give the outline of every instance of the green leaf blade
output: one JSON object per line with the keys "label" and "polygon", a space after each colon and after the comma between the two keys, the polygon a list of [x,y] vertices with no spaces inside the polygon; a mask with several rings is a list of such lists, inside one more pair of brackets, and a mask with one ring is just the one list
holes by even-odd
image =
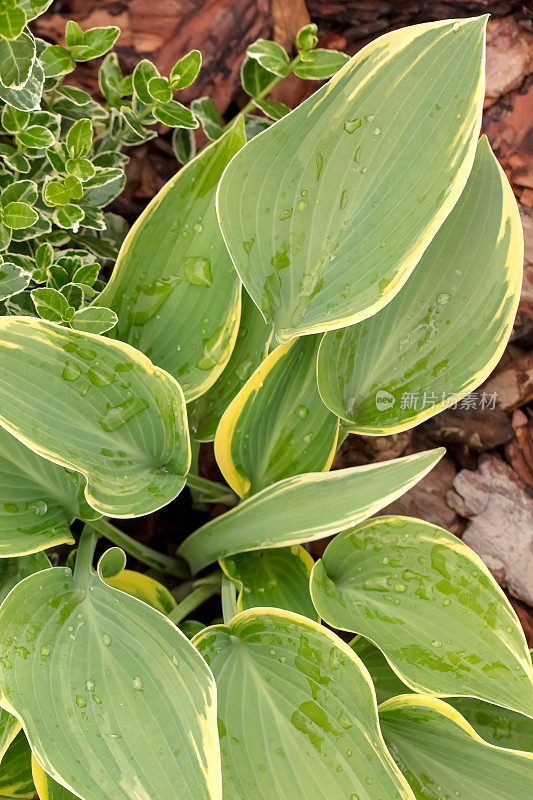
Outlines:
{"label": "green leaf blade", "polygon": [[[82,334],[36,318],[4,317],[0,319],[0,424],[35,452],[56,463],[82,473],[87,480],[86,499],[95,510],[115,516],[139,516],[165,505],[181,491],[190,462],[190,452],[183,395],[175,380],[130,346],[88,333]],[[35,403],[36,386],[39,387],[39,405]]]}
{"label": "green leaf blade", "polygon": [[[254,139],[236,156],[222,178],[217,203],[220,224],[229,250],[243,283],[266,319],[272,321],[281,344],[298,335],[341,328],[372,315],[391,300],[405,282],[462,191],[472,165],[480,125],[483,94],[484,40],[485,17],[430,23],[390,33],[363,49],[326,85],[286,117]],[[249,254],[243,250],[243,241],[257,240]]]}

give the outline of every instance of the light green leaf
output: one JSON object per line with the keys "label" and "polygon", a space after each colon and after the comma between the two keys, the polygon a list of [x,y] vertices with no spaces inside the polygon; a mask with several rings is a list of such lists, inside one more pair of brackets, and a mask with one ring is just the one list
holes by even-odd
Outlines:
{"label": "light green leaf", "polygon": [[314,562],[309,553],[299,545],[289,547],[238,554],[222,560],[220,564],[224,572],[237,589],[237,607],[240,612],[254,607],[267,606],[295,612],[312,619],[317,617],[310,595],[309,578]]}
{"label": "light green leaf", "polygon": [[82,40],[80,42],[70,43],[66,40],[67,45],[73,58],[78,62],[84,62],[101,56],[111,49],[120,35],[120,29],[116,26],[108,26],[104,27],[97,27],[84,31]]}
{"label": "light green leaf", "polygon": [[[281,344],[298,335],[341,328],[373,315],[400,290],[461,193],[473,163],[480,124],[484,89],[483,73],[485,17],[435,22],[404,28],[385,35],[358,52],[332,80],[288,115],[254,139],[232,160],[221,181],[216,205],[224,238],[243,283],[267,320],[272,321]],[[244,250],[242,242],[257,239],[249,253]]]}
{"label": "light green leaf", "polygon": [[335,454],[339,427],[338,419],[323,405],[316,383],[316,356],[320,340],[319,336],[309,336],[275,349],[255,371],[225,411],[217,430],[215,440],[215,456],[224,478],[240,497],[249,496],[282,479],[303,473],[329,470]]}
{"label": "light green leaf", "polygon": [[188,108],[179,102],[171,99],[170,101],[156,105],[152,112],[157,120],[170,127],[180,127],[192,129],[197,128],[199,124],[194,115]]}
{"label": "light green leaf", "polygon": [[30,115],[29,111],[22,111],[14,108],[8,105],[5,105],[1,114],[1,121],[4,129],[11,133],[15,133],[23,129],[27,125]]}
{"label": "light green leaf", "polygon": [[530,793],[533,780],[533,755],[495,747],[481,739],[462,716],[443,701],[427,696],[406,695],[389,701],[380,708],[380,725],[389,750],[408,781],[417,800],[438,800],[455,797],[476,800],[481,797],[487,800],[524,800]]}
{"label": "light green leaf", "polygon": [[201,67],[202,61],[202,55],[200,51],[194,49],[178,60],[172,69],[170,75],[173,90],[179,90],[187,88],[195,81]]}
{"label": "light green leaf", "polygon": [[65,42],[68,48],[73,46],[83,44],[84,32],[79,23],[73,20],[69,20],[66,22],[65,33]]}
{"label": "light green leaf", "polygon": [[272,72],[266,69],[254,58],[247,57],[243,62],[241,68],[241,83],[245,92],[252,97],[255,98],[264,93],[270,84],[277,80],[277,76]]}
{"label": "light green leaf", "polygon": [[190,800],[220,800],[219,756],[216,735],[215,685],[210,671],[189,641],[167,618],[144,603],[107,585],[101,578],[86,569],[72,575],[69,569],[54,568],[25,579],[14,589],[2,607],[0,688],[3,704],[21,720],[38,761],[52,778],[86,800],[130,800],[135,796],[161,800],[174,796]]}
{"label": "light green leaf", "polygon": [[147,574],[131,570],[124,569],[117,575],[110,578],[106,578],[106,582],[114,588],[131,595],[151,606],[163,614],[168,615],[177,605],[175,599],[165,586]]}
{"label": "light green leaf", "polygon": [[69,73],[74,70],[76,64],[69,51],[65,48],[59,45],[52,45],[44,49],[40,56],[40,60],[47,78],[61,76]]}
{"label": "light green leaf", "polygon": [[61,322],[72,318],[74,312],[65,296],[60,292],[53,288],[44,287],[31,290],[32,301],[39,316],[43,319],[53,322]]}
{"label": "light green leaf", "polygon": [[72,229],[75,233],[79,228],[79,224],[85,219],[85,213],[83,209],[76,204],[69,203],[69,204],[58,206],[53,213],[53,221],[60,227],[66,229]]}
{"label": "light green leaf", "polygon": [[267,355],[268,345],[272,330],[265,323],[261,315],[247,293],[243,290],[240,327],[232,354],[222,374],[208,391],[188,405],[188,416],[191,435],[198,441],[212,441],[215,437],[216,429],[224,412],[241,387]]}
{"label": "light green leaf", "polygon": [[18,230],[32,226],[38,220],[39,216],[37,211],[31,207],[28,203],[13,201],[3,207],[3,222],[8,228]]}
{"label": "light green leaf", "polygon": [[0,322],[0,424],[37,453],[58,464],[81,472],[87,480],[85,494],[88,502],[97,511],[117,517],[128,517],[146,514],[169,503],[183,488],[190,461],[190,452],[183,395],[175,380],[130,346],[87,333],[81,333],[33,318],[1,317]]}
{"label": "light green leaf", "polygon": [[242,502],[236,507],[198,529],[186,539],[178,549],[178,554],[188,562],[194,573],[218,559],[242,552],[293,545],[327,537],[369,517],[411,488],[433,468],[445,452],[441,448],[397,459],[325,473],[310,473],[285,479]]}
{"label": "light green leaf", "polygon": [[0,773],[0,796],[12,798],[34,798],[35,792],[31,767],[31,751],[23,731],[19,731],[3,758],[1,762]]}
{"label": "light green leaf", "polygon": [[142,59],[136,66],[133,72],[133,85],[134,93],[141,102],[148,105],[152,103],[152,98],[148,91],[148,83],[151,78],[159,76],[159,72],[153,63],[146,59]]}
{"label": "light green leaf", "polygon": [[183,165],[187,164],[196,154],[196,142],[195,135],[191,129],[177,128],[173,130],[172,137],[172,146],[177,160]]}
{"label": "light green leaf", "polygon": [[223,134],[224,123],[221,115],[213,100],[209,97],[201,97],[191,101],[191,109],[194,115],[201,125],[204,132],[211,142],[217,139]]}
{"label": "light green leaf", "polygon": [[0,38],[0,81],[4,87],[19,89],[24,85],[30,76],[31,70],[36,54],[35,41],[29,34],[24,32],[17,39],[11,40]]}
{"label": "light green leaf", "polygon": [[17,109],[23,111],[31,111],[39,109],[44,83],[44,72],[39,60],[35,58],[32,64],[30,75],[24,84],[20,89],[10,87],[6,88],[0,82],[0,99]]}
{"label": "light green leaf", "polygon": [[8,203],[21,201],[30,205],[34,205],[36,203],[38,196],[37,184],[32,180],[20,180],[9,184],[2,192],[0,198],[2,206],[6,206]]}
{"label": "light green leaf", "polygon": [[460,695],[475,697],[533,716],[533,671],[522,628],[511,606],[479,557],[452,534],[427,522],[406,517],[389,516],[371,520],[343,533],[329,544],[322,559],[316,563],[311,579],[311,594],[318,613],[331,626],[360,633],[378,645],[401,680],[416,691],[443,696]]}
{"label": "light green leaf", "polygon": [[478,386],[486,379],[500,359],[512,330],[522,282],[523,236],[518,210],[511,187],[493,155],[486,138],[482,137],[478,145],[475,162],[463,194],[424,254],[413,275],[395,298],[375,316],[361,323],[326,335],[321,346],[318,361],[319,388],[324,401],[332,410],[350,422],[352,430],[365,435],[391,434],[411,428],[445,408]]}
{"label": "light green leaf", "polygon": [[54,0],[17,0],[17,6],[23,10],[26,16],[27,21],[30,21],[45,12]]}
{"label": "light green leaf", "polygon": [[85,157],[91,150],[93,138],[93,127],[90,119],[82,118],[75,122],[69,130],[67,135],[66,142],[67,148],[71,158],[76,158]]}
{"label": "light green leaf", "polygon": [[22,291],[28,286],[31,279],[31,273],[25,270],[18,265],[10,262],[0,263],[0,300],[4,300]]}
{"label": "light green leaf", "polygon": [[11,229],[6,226],[1,220],[0,222],[0,251],[5,250],[8,246],[11,240]]}
{"label": "light green leaf", "polygon": [[4,2],[0,15],[0,36],[8,40],[15,40],[21,35],[26,23],[26,16],[23,10],[13,2],[9,4]]}
{"label": "light green leaf", "polygon": [[2,603],[12,589],[23,579],[29,575],[50,568],[51,564],[45,553],[37,552],[32,554],[16,558],[12,557],[5,558],[5,557],[0,558],[0,603]]}
{"label": "light green leaf", "polygon": [[73,175],[81,181],[84,182],[89,180],[95,176],[96,170],[93,164],[87,158],[76,158],[74,159],[68,159],[65,165],[66,170],[69,174]]}
{"label": "light green leaf", "polygon": [[115,312],[108,308],[96,306],[83,308],[76,311],[70,323],[72,328],[83,332],[87,332],[95,334],[101,334],[113,328],[118,323],[118,318]]}
{"label": "light green leaf", "polygon": [[279,43],[260,38],[247,47],[246,53],[248,57],[255,60],[266,70],[280,77],[286,76],[289,72],[289,58],[285,49]]}
{"label": "light green leaf", "polygon": [[163,103],[169,102],[172,98],[172,90],[167,79],[161,76],[157,76],[150,79],[147,86],[148,91],[152,100],[159,101]]}
{"label": "light green leaf", "polygon": [[379,728],[374,694],[368,674],[355,654],[333,633],[304,617],[288,612],[265,608],[247,611],[234,618],[228,627],[219,625],[204,629],[193,640],[213,671],[218,688],[218,711],[224,797],[241,800],[259,797],[263,800],[282,800],[350,798],[408,800],[413,796],[384,745]]}
{"label": "light green leaf", "polygon": [[339,51],[319,48],[305,54],[305,58],[295,65],[294,72],[298,77],[306,79],[319,80],[330,78],[350,60],[349,56]]}
{"label": "light green leaf", "polygon": [[316,47],[318,40],[317,34],[318,32],[317,24],[311,23],[300,28],[297,34],[296,41],[297,47],[305,51],[311,50]]}
{"label": "light green leaf", "polygon": [[111,280],[96,302],[115,310],[119,319],[115,335],[139,348],[180,382],[187,401],[199,396],[211,386],[223,370],[230,356],[237,334],[240,310],[240,284],[227,253],[217,222],[214,196],[219,178],[230,159],[245,142],[242,121],[222,138],[205,149],[166,185],[137,221],[124,241]]}
{"label": "light green leaf", "polygon": [[[21,556],[66,543],[74,543],[69,526],[76,517],[87,519],[98,517],[97,513],[86,504],[83,492],[85,481],[79,474],[65,469],[39,456],[2,428],[0,428],[0,495],[2,499],[0,506],[0,559],[13,556]],[[18,559],[24,568],[24,559]],[[0,571],[5,562],[0,561]]]}

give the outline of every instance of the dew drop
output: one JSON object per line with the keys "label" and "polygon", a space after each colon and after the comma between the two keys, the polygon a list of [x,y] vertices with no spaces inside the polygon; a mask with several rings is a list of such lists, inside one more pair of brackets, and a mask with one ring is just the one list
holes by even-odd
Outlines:
{"label": "dew drop", "polygon": [[50,652],[49,648],[44,646],[40,649],[40,652],[41,656],[46,657],[48,657]]}
{"label": "dew drop", "polygon": [[345,121],[344,125],[344,129],[348,134],[352,134],[356,130],[361,127],[361,118],[355,118],[349,121]]}
{"label": "dew drop", "polygon": [[440,305],[444,305],[448,303],[450,301],[451,297],[452,296],[448,293],[440,293],[437,297],[437,301]]}
{"label": "dew drop", "polygon": [[87,691],[92,692],[94,691],[95,687],[95,682],[92,680],[90,679],[86,681],[85,686]]}
{"label": "dew drop", "polygon": [[66,381],[74,381],[79,377],[81,373],[81,369],[79,365],[75,362],[71,360],[67,360],[63,369],[62,374],[62,378]]}
{"label": "dew drop", "polygon": [[110,635],[108,634],[104,634],[102,637],[102,641],[105,647],[110,645],[112,640]]}
{"label": "dew drop", "polygon": [[376,135],[379,135],[381,132],[381,128],[377,127],[375,127],[373,132],[375,136]]}
{"label": "dew drop", "polygon": [[40,516],[45,515],[48,509],[46,502],[43,500],[36,500],[28,504],[28,510],[31,510],[35,515]]}
{"label": "dew drop", "polygon": [[75,701],[77,706],[80,708],[85,708],[86,706],[86,702],[84,698],[80,695],[76,695]]}
{"label": "dew drop", "polygon": [[144,687],[142,681],[140,677],[134,677],[133,680],[133,687],[138,690],[140,690]]}
{"label": "dew drop", "polygon": [[285,209],[280,213],[279,217],[280,221],[283,221],[289,219],[292,215],[292,209]]}
{"label": "dew drop", "polygon": [[442,644],[439,640],[435,639],[432,642],[432,646],[438,648],[442,646]]}
{"label": "dew drop", "polygon": [[185,262],[185,274],[188,281],[193,285],[205,287],[211,286],[213,280],[210,259],[199,257],[187,258]]}
{"label": "dew drop", "polygon": [[305,406],[300,404],[301,405],[298,405],[295,411],[296,415],[302,419],[306,419],[309,415],[309,411],[308,407]]}
{"label": "dew drop", "polygon": [[16,513],[20,510],[17,504],[8,502],[3,504],[3,508],[6,513]]}

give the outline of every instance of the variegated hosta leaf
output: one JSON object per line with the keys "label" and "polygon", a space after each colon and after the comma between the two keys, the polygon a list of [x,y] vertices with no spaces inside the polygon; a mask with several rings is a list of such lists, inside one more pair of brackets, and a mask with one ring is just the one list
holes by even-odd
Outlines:
{"label": "variegated hosta leaf", "polygon": [[271,330],[245,290],[243,289],[240,327],[232,354],[223,372],[211,388],[200,397],[188,405],[188,413],[191,436],[196,440],[203,442],[213,440],[221,417],[231,401],[246,381],[267,355],[269,340],[271,336]]}
{"label": "variegated hosta leaf", "polygon": [[190,450],[183,393],[175,380],[133,347],[97,335],[81,333],[30,317],[1,317],[0,322],[0,425],[33,450],[53,462],[82,473],[86,479],[85,495],[88,503],[98,512],[119,517],[130,517],[146,514],[170,502],[183,488],[190,461]]}
{"label": "variegated hosta leaf", "polygon": [[42,768],[35,757],[33,755],[31,764],[32,768],[33,780],[40,800],[76,800],[77,796],[72,794],[68,789],[54,781]]}
{"label": "variegated hosta leaf", "polygon": [[119,574],[109,578],[105,578],[106,582],[111,586],[136,598],[151,606],[163,614],[168,615],[176,606],[176,602],[173,596],[163,584],[146,574],[132,570],[123,569]]}
{"label": "variegated hosta leaf", "polygon": [[517,204],[506,177],[493,155],[486,138],[482,137],[478,145],[475,162],[463,194],[427,249],[411,278],[394,299],[376,315],[360,324],[326,334],[321,345],[318,360],[318,381],[322,398],[331,410],[351,423],[351,429],[362,434],[388,434],[411,428],[435,414],[482,383],[500,359],[512,329],[522,281],[523,237]]}
{"label": "variegated hosta leaf", "polygon": [[17,558],[0,558],[0,605],[9,593],[21,580],[30,575],[43,570],[50,568],[51,564],[47,556],[42,552],[37,552]]}
{"label": "variegated hosta leaf", "polygon": [[309,578],[314,562],[310,554],[300,545],[290,547],[260,550],[252,552],[237,554],[222,560],[220,564],[224,572],[235,586],[238,592],[237,599],[237,609],[241,611],[260,606],[268,606],[287,610],[301,614],[312,619],[317,617],[311,598],[309,587]]}
{"label": "variegated hosta leaf", "polygon": [[0,761],[1,761],[7,750],[21,728],[19,721],[13,715],[1,708],[0,709]]}
{"label": "variegated hosta leaf", "polygon": [[164,616],[138,600],[107,585],[100,576],[85,571],[72,575],[70,569],[54,568],[25,578],[11,593],[2,606],[2,625],[0,633],[0,702],[21,721],[38,761],[52,778],[86,800],[130,800],[134,797],[164,800],[176,796],[193,800],[220,800],[219,752],[216,737],[215,685],[210,670],[186,637]]}
{"label": "variegated hosta leaf", "polygon": [[221,747],[224,797],[233,800],[286,800],[346,798],[352,800],[407,800],[413,796],[384,746],[378,724],[375,699],[368,673],[350,648],[333,633],[304,617],[275,609],[263,608],[244,612],[233,619],[229,626],[218,625],[206,629],[195,637],[194,642],[212,669],[217,682],[220,743]]}
{"label": "variegated hosta leaf", "polygon": [[[499,747],[533,752],[533,719],[503,707],[494,705],[472,697],[447,697],[446,702],[460,712],[484,740]],[[401,681],[391,668],[382,652],[371,642],[363,637],[359,636],[349,644],[361,659],[370,673],[376,692],[378,704],[410,691],[409,687]]]}
{"label": "variegated hosta leaf", "polygon": [[410,489],[432,469],[444,454],[443,447],[389,461],[339,470],[327,473],[310,473],[285,479],[262,491],[198,529],[185,540],[178,549],[178,555],[187,561],[194,573],[218,559],[244,552],[292,545],[327,537],[369,517]]}
{"label": "variegated hosta leaf", "polygon": [[152,201],[128,234],[120,252],[111,280],[95,303],[113,308],[120,319],[111,334],[137,347],[178,380],[188,401],[198,397],[212,385],[225,367],[234,345],[239,324],[241,287],[220,233],[215,208],[215,193],[219,179],[226,165],[246,141],[242,119],[222,137],[208,147],[176,174]]}
{"label": "variegated hosta leaf", "polygon": [[316,380],[316,362],[320,336],[311,336],[276,348],[255,371],[226,410],[217,429],[215,440],[215,455],[222,474],[233,489],[242,497],[254,494],[279,480],[306,472],[328,470],[333,460],[337,444],[339,421],[321,401]]}
{"label": "variegated hosta leaf", "polygon": [[14,740],[1,760],[0,769],[0,798],[33,798],[35,794],[35,787],[33,781],[31,765],[31,751],[23,731],[19,731]]}
{"label": "variegated hosta leaf", "polygon": [[404,695],[386,702],[380,709],[380,724],[387,746],[409,783],[417,800],[445,800],[449,798],[497,800],[523,800],[530,795],[533,782],[533,753],[523,753],[493,746],[480,738],[466,720],[448,704],[430,696]]}
{"label": "variegated hosta leaf", "polygon": [[479,557],[452,534],[427,522],[411,518],[390,516],[370,520],[342,533],[328,545],[321,560],[316,563],[311,578],[311,595],[317,612],[330,626],[359,633],[378,645],[399,677],[415,691],[443,696],[460,695],[475,697],[533,716],[533,669],[521,626],[511,606]]}
{"label": "variegated hosta leaf", "polygon": [[222,231],[239,275],[257,306],[274,326],[278,340],[283,343],[300,334],[341,328],[371,316],[390,301],[406,280],[461,193],[471,168],[479,131],[484,90],[484,41],[485,17],[441,21],[405,28],[384,35],[361,50],[324,86],[292,112],[254,139],[235,157],[222,178],[216,202]]}
{"label": "variegated hosta leaf", "polygon": [[[68,470],[38,455],[5,430],[0,428],[0,530],[0,558],[24,555],[65,543],[73,543],[70,526],[75,517],[86,519],[95,518],[99,515],[85,502],[84,493],[85,480],[79,473]],[[0,561],[0,575],[3,566]]]}

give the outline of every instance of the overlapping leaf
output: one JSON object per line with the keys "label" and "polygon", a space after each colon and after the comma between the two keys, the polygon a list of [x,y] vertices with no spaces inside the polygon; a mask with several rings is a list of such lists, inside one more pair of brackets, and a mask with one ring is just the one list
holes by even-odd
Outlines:
{"label": "overlapping leaf", "polygon": [[[79,473],[70,471],[39,456],[4,429],[0,428],[0,537],[0,558],[19,556],[48,548],[62,543],[73,542],[70,526],[75,517],[90,519],[99,515],[85,501],[83,492],[85,481]],[[0,561],[0,575],[3,566]]]}
{"label": "overlapping leaf", "polygon": [[88,503],[97,511],[123,517],[145,514],[168,503],[182,490],[189,465],[190,453],[183,393],[175,380],[130,346],[94,335],[80,333],[30,317],[1,317],[0,322],[0,424],[35,452],[62,466],[78,470],[87,480],[85,493]]}
{"label": "overlapping leaf", "polygon": [[199,398],[188,405],[188,412],[191,436],[198,441],[212,441],[215,437],[216,429],[224,412],[239,390],[266,356],[271,330],[265,323],[261,315],[245,290],[243,289],[240,327],[232,354],[223,372],[211,388]]}
{"label": "overlapping leaf", "polygon": [[220,800],[219,752],[216,737],[215,686],[211,673],[197,651],[169,620],[146,604],[107,585],[99,576],[85,572],[73,576],[69,569],[55,568],[30,576],[17,585],[2,606],[2,629],[0,635],[0,696],[2,704],[21,720],[37,759],[52,778],[86,800],[129,800],[133,797],[149,797],[153,800],[166,800],[174,796],[196,800]]}
{"label": "overlapping leaf", "polygon": [[479,130],[484,90],[484,17],[454,21],[446,20],[406,28],[384,35],[361,50],[322,88],[292,112],[255,138],[234,158],[222,177],[216,203],[222,230],[239,275],[257,306],[274,326],[278,340],[283,343],[299,334],[341,328],[371,316],[386,304],[402,286],[461,193],[472,165]]}
{"label": "overlapping leaf", "polygon": [[218,559],[244,552],[292,545],[326,537],[369,517],[407,491],[427,474],[442,457],[444,449],[436,449],[385,462],[333,471],[329,473],[310,473],[285,479],[249,498],[228,512],[198,529],[186,539],[178,549],[178,554],[188,562],[192,571],[196,572]]}
{"label": "overlapping leaf", "polygon": [[[471,697],[447,697],[446,702],[458,711],[472,726],[484,740],[499,747],[533,752],[533,719],[503,707],[494,705]],[[382,652],[372,642],[359,635],[350,645],[361,659],[370,673],[376,692],[378,704],[383,703],[393,697],[408,693],[410,689],[392,670]]]}
{"label": "overlapping leaf", "polygon": [[240,282],[233,268],[219,229],[215,209],[215,191],[223,170],[245,141],[243,123],[236,125],[177,173],[153,200],[132,228],[122,247],[110,282],[95,302],[113,309],[120,319],[112,335],[130,343],[144,352],[157,364],[169,372],[181,383],[187,402],[199,396],[215,382],[229,359],[238,330],[240,309]]}
{"label": "overlapping leaf", "polygon": [[342,533],[329,544],[322,559],[315,564],[311,579],[311,594],[315,607],[322,618],[333,627],[360,633],[378,645],[399,677],[414,690],[439,695],[461,695],[479,698],[533,716],[533,671],[522,628],[511,606],[479,557],[452,534],[426,522],[405,517],[390,516],[368,521]]}
{"label": "overlapping leaf", "polygon": [[327,409],[319,395],[316,380],[316,359],[320,336],[304,337],[293,343],[276,348],[255,371],[225,411],[215,436],[215,455],[222,473],[229,484],[242,497],[255,493],[279,480],[306,472],[328,470],[335,454],[339,425],[338,418]]}
{"label": "overlapping leaf", "polygon": [[324,800],[334,798],[406,800],[413,796],[384,746],[378,725],[375,698],[367,672],[349,647],[331,632],[302,616],[264,607],[237,615],[230,625],[207,628],[195,637],[194,642],[213,670],[219,693],[219,729],[222,760],[224,797],[240,800],[259,797],[263,800],[298,800],[303,797]]}
{"label": "overlapping leaf", "polygon": [[321,345],[318,361],[318,381],[322,398],[332,411],[350,422],[354,431],[371,435],[393,433],[410,428],[438,412],[482,383],[500,359],[512,329],[521,288],[523,253],[523,237],[517,205],[506,177],[493,155],[486,138],[482,137],[478,145],[475,162],[463,194],[424,254],[413,275],[395,298],[375,316],[359,324],[326,335]]}
{"label": "overlapping leaf", "polygon": [[493,746],[481,739],[462,716],[443,701],[427,696],[405,695],[386,702],[380,709],[380,725],[389,750],[408,781],[417,800],[439,800],[456,797],[466,800],[477,800],[482,797],[488,800],[523,800],[530,795],[533,778],[533,753],[522,753]]}
{"label": "overlapping leaf", "polygon": [[31,752],[23,731],[19,731],[9,748],[1,760],[0,769],[0,797],[15,798],[33,798],[35,794],[35,787],[33,782],[31,764]]}
{"label": "overlapping leaf", "polygon": [[301,546],[295,545],[291,547],[261,550],[234,555],[221,561],[221,568],[237,589],[236,605],[239,612],[260,606],[268,606],[295,612],[312,619],[317,617],[311,598],[309,587],[309,578],[314,562],[310,554]]}
{"label": "overlapping leaf", "polygon": [[32,768],[33,780],[40,800],[75,800],[76,796],[71,793],[68,789],[54,781],[42,768],[34,757],[32,757]]}

